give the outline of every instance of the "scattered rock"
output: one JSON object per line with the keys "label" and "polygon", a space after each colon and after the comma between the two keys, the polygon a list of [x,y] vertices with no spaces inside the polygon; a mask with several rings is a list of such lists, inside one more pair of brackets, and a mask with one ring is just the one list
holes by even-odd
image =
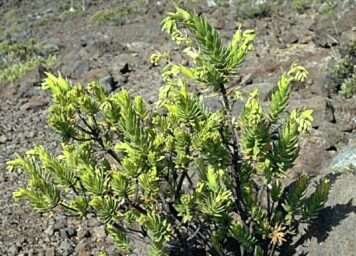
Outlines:
{"label": "scattered rock", "polygon": [[43,107],[48,105],[49,102],[48,99],[42,96],[34,96],[30,98],[27,103],[26,103],[20,108],[24,111],[33,110],[35,111]]}

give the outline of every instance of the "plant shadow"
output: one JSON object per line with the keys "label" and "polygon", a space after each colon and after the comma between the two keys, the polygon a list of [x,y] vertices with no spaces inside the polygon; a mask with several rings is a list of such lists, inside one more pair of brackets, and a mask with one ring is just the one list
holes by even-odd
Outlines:
{"label": "plant shadow", "polygon": [[[320,243],[324,242],[328,237],[333,228],[341,224],[342,220],[346,219],[351,213],[356,213],[356,205],[353,205],[353,197],[347,203],[343,204],[338,204],[321,209],[317,217],[305,228],[302,236],[294,243],[284,247],[281,250],[281,255],[291,255],[306,256],[309,254],[306,252],[298,252],[298,247],[302,246],[306,241],[316,238],[317,242]],[[342,173],[332,174],[326,176],[330,181],[332,185],[336,182],[338,176],[342,176]]]}

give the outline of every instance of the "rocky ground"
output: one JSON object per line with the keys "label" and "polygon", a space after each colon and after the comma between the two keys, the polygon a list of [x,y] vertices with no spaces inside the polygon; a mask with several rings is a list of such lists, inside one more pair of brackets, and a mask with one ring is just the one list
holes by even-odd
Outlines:
{"label": "rocky ground", "polygon": [[[294,62],[304,65],[311,73],[307,83],[294,89],[290,107],[308,106],[314,110],[314,123],[312,133],[303,139],[301,155],[296,164],[294,172],[303,170],[313,176],[325,175],[336,172],[333,189],[326,209],[321,218],[305,235],[298,250],[288,253],[293,255],[356,255],[356,241],[353,234],[356,227],[356,204],[349,200],[356,197],[356,178],[353,174],[337,172],[339,167],[356,161],[356,97],[347,99],[337,94],[329,77],[328,68],[337,56],[339,46],[355,40],[356,28],[356,10],[354,1],[345,1],[331,13],[325,13],[317,9],[310,9],[302,13],[291,10],[285,5],[281,5],[266,17],[240,19],[233,0],[232,5],[208,6],[205,2],[197,7],[228,39],[240,23],[243,28],[254,28],[257,33],[255,49],[240,69],[241,77],[231,85],[241,84],[244,90],[259,87],[266,101],[282,69]],[[156,50],[176,50],[174,46],[160,30],[160,22],[165,12],[171,8],[165,1],[141,0],[134,1],[92,0],[85,12],[68,13],[68,1],[36,0],[30,1],[10,0],[0,0],[0,42],[8,40],[20,41],[30,38],[35,38],[57,54],[57,63],[52,69],[60,72],[74,81],[87,81],[98,79],[109,89],[125,87],[135,94],[142,94],[148,102],[155,100],[160,82],[160,67],[151,67],[148,56]],[[12,192],[26,181],[23,173],[10,173],[5,170],[5,164],[16,152],[21,153],[36,144],[42,144],[55,152],[58,141],[47,125],[45,120],[50,97],[38,87],[43,74],[40,69],[36,69],[12,83],[0,82],[0,255],[78,255],[82,256],[93,255],[104,249],[111,255],[118,255],[99,223],[90,216],[83,221],[71,218],[60,213],[53,215],[41,215],[33,212],[26,203],[13,201]],[[110,19],[98,20],[98,11],[113,9]],[[330,167],[338,166],[337,170]]]}

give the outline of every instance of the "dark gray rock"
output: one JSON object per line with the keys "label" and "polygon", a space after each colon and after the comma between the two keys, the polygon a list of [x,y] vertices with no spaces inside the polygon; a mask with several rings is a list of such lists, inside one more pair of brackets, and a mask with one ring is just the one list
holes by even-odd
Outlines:
{"label": "dark gray rock", "polygon": [[107,75],[99,79],[99,82],[106,91],[110,93],[111,92],[112,92],[118,88],[118,82],[114,80],[114,77],[110,74]]}

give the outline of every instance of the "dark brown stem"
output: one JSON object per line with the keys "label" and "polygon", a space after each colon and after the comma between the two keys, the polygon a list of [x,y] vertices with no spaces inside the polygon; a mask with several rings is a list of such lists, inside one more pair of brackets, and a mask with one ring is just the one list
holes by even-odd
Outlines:
{"label": "dark brown stem", "polygon": [[80,126],[78,126],[79,129],[91,136],[91,138],[99,144],[102,149],[112,157],[121,165],[121,160],[117,154],[113,149],[109,148],[106,147],[104,142],[101,136],[100,135],[100,130],[98,126],[98,124],[94,115],[92,115],[92,117],[94,124],[95,127],[92,127],[83,116],[79,113],[79,117],[81,120],[85,125],[87,129],[84,128]]}
{"label": "dark brown stem", "polygon": [[223,100],[223,104],[224,110],[226,115],[228,115],[230,121],[229,125],[232,132],[232,145],[231,143],[232,148],[231,153],[232,159],[232,168],[233,170],[230,175],[234,178],[235,182],[235,203],[238,210],[243,221],[247,220],[247,215],[244,209],[240,188],[241,187],[239,173],[241,170],[241,163],[240,159],[239,150],[238,135],[232,121],[232,116],[233,116],[231,107],[225,86],[222,83],[219,87]]}
{"label": "dark brown stem", "polygon": [[178,197],[181,191],[182,185],[183,187],[184,178],[186,178],[187,174],[187,170],[185,169],[184,168],[183,172],[180,177],[178,183],[175,194],[174,198],[176,199],[174,200],[178,199]]}

